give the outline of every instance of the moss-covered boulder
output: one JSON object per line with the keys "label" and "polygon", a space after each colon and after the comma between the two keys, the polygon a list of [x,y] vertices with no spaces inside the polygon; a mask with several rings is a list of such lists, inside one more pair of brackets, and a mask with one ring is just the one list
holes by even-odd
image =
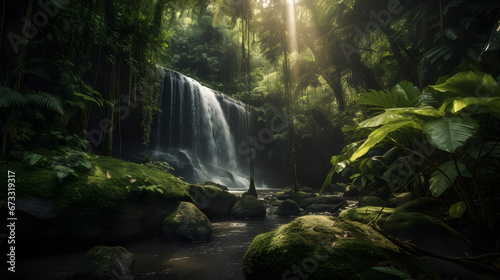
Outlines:
{"label": "moss-covered boulder", "polygon": [[294,201],[290,199],[287,199],[279,205],[276,211],[276,215],[281,216],[299,216],[300,214],[300,209],[298,204]]}
{"label": "moss-covered boulder", "polygon": [[215,186],[209,185],[205,183],[207,185],[190,185],[190,192],[193,199],[193,203],[204,213],[211,219],[228,218],[230,214],[231,209],[238,200],[237,196],[219,187]]}
{"label": "moss-covered boulder", "polygon": [[309,198],[316,197],[316,194],[314,193],[309,193],[301,191],[295,193],[292,199],[298,203],[299,204],[305,199]]}
{"label": "moss-covered boulder", "polygon": [[365,197],[361,197],[358,202],[358,207],[375,206],[384,206],[385,202],[385,201],[378,197],[374,196],[363,196]]}
{"label": "moss-covered boulder", "polygon": [[320,194],[325,195],[331,194],[332,195],[344,192],[345,188],[339,185],[335,184],[330,184],[323,187]]}
{"label": "moss-covered boulder", "polygon": [[301,209],[306,209],[307,207],[312,205],[315,204],[327,204],[336,205],[340,203],[345,203],[346,201],[343,197],[327,195],[319,195],[321,196],[312,197],[304,199],[300,204]]}
{"label": "moss-covered boulder", "polygon": [[441,215],[448,212],[448,208],[441,200],[433,198],[427,197],[421,197],[410,201],[396,208],[397,210],[401,210],[411,212],[416,212],[426,214],[431,216],[436,215],[436,216]]}
{"label": "moss-covered boulder", "polygon": [[406,273],[414,279],[440,279],[436,273],[422,264],[419,260],[402,254],[396,246],[379,233],[367,226],[357,222],[326,216],[303,216],[270,232],[259,235],[252,242],[243,258],[243,270],[247,280],[260,279],[310,279],[321,280],[325,279],[348,280],[361,279],[372,280],[380,280],[402,279],[380,271],[376,267],[386,266]]}
{"label": "moss-covered boulder", "polygon": [[264,217],[266,214],[266,209],[262,202],[258,200],[258,199],[254,197],[249,195],[245,195],[240,198],[233,206],[230,213],[232,217],[239,218],[253,218]]}
{"label": "moss-covered boulder", "polygon": [[198,209],[195,205],[189,202],[180,202],[177,208],[162,221],[162,235],[173,241],[199,241],[208,239],[212,233],[212,227],[211,223],[205,214]]}
{"label": "moss-covered boulder", "polygon": [[[395,196],[389,200],[389,206],[394,208],[402,205],[406,203],[411,201],[413,197],[413,194],[410,192],[404,192],[406,193],[401,193]],[[374,204],[373,206],[375,206]]]}
{"label": "moss-covered boulder", "polygon": [[281,191],[277,192],[273,194],[273,197],[279,200],[281,200],[292,199],[294,194],[293,190],[289,188],[286,188]]}
{"label": "moss-covered boulder", "polygon": [[[70,237],[104,241],[128,240],[146,235],[150,235],[159,231],[162,219],[176,206],[178,201],[192,201],[188,185],[172,175],[162,170],[143,165],[108,157],[89,155],[86,160],[90,168],[75,168],[72,173],[61,179],[57,177],[58,170],[47,166],[28,166],[20,162],[13,162],[8,166],[0,164],[0,170],[15,170],[18,186],[24,186],[16,191],[16,199],[42,199],[49,202],[53,207],[55,219],[64,225],[64,235]],[[3,195],[0,190],[0,200]]]}
{"label": "moss-covered boulder", "polygon": [[[385,232],[393,236],[410,242],[414,244],[419,248],[439,255],[448,256],[463,256],[471,249],[470,244],[466,238],[456,231],[436,218],[419,213],[403,211],[390,208],[384,208],[376,224]],[[342,211],[339,216],[340,217],[364,223],[368,223],[374,220],[382,209],[381,207],[363,207]]]}
{"label": "moss-covered boulder", "polygon": [[135,256],[124,248],[119,246],[115,247],[98,246],[90,250],[85,254],[83,262],[78,271],[72,278],[74,280],[98,280],[121,279],[133,279],[132,272],[131,273],[132,266],[135,260]]}

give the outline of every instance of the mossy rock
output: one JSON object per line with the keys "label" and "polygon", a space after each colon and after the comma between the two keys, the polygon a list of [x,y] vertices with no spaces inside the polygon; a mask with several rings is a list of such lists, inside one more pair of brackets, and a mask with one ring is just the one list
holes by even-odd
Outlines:
{"label": "mossy rock", "polygon": [[304,187],[300,188],[301,193],[302,192],[309,193],[315,193],[315,190],[309,187]]}
{"label": "mossy rock", "polygon": [[385,201],[378,197],[374,196],[363,196],[365,197],[361,197],[358,202],[358,207],[375,206],[384,206],[385,202]]}
{"label": "mossy rock", "polygon": [[266,214],[266,209],[262,202],[256,198],[249,195],[247,195],[242,197],[236,202],[232,208],[230,213],[232,217],[239,218],[255,218],[264,217]]}
{"label": "mossy rock", "polygon": [[190,192],[193,199],[193,203],[204,213],[211,219],[228,218],[230,214],[231,209],[238,200],[237,196],[227,191],[216,186],[208,185],[190,185]]}
{"label": "mossy rock", "polygon": [[442,214],[447,213],[448,209],[445,204],[441,201],[437,199],[428,197],[421,197],[410,201],[396,208],[397,210],[401,210],[411,212],[416,212],[425,214],[430,215],[438,215]]}
{"label": "mossy rock", "polygon": [[325,279],[348,280],[361,279],[376,280],[401,279],[372,269],[383,264],[389,265],[398,270],[406,272],[415,279],[440,279],[436,273],[422,264],[419,260],[401,253],[395,245],[379,233],[367,226],[360,223],[328,216],[317,216],[313,215],[300,217],[291,222],[272,231],[257,236],[252,242],[243,258],[243,270],[247,280],[260,279],[310,279],[321,280]]}
{"label": "mossy rock", "polygon": [[296,216],[300,215],[300,209],[298,204],[294,201],[290,199],[287,199],[279,205],[276,211],[276,215],[281,216]]}
{"label": "mossy rock", "polygon": [[199,210],[195,205],[189,202],[180,202],[177,208],[162,221],[162,235],[173,241],[199,241],[208,239],[212,233],[212,227],[211,223],[204,213]]}
{"label": "mossy rock", "polygon": [[310,206],[314,204],[326,204],[337,205],[340,203],[345,203],[346,201],[343,197],[326,195],[319,195],[319,196],[307,198],[303,200],[300,204],[301,209],[305,209]]}
{"label": "mossy rock", "polygon": [[229,191],[229,188],[221,184],[213,182],[208,181],[203,184],[203,185],[208,186],[214,186],[226,191]]}
{"label": "mossy rock", "polygon": [[[410,192],[404,192],[406,193],[401,193],[397,195],[389,200],[389,206],[395,208],[411,201],[413,197],[413,194]],[[373,206],[375,206],[374,204]],[[382,206],[381,204],[380,206]]]}
{"label": "mossy rock", "polygon": [[85,254],[83,262],[79,270],[72,278],[74,280],[98,280],[121,279],[133,279],[131,271],[132,265],[135,260],[135,256],[124,248],[119,246],[115,247],[98,246],[90,250]]}
{"label": "mossy rock", "polygon": [[[78,177],[70,175],[61,180],[56,176],[56,170],[46,167],[29,167],[20,162],[9,164],[8,168],[15,172],[18,185],[23,187],[18,189],[16,198],[41,198],[52,202],[58,219],[67,227],[66,234],[85,239],[93,239],[116,240],[116,237],[135,237],[144,233],[142,229],[154,231],[160,228],[162,218],[175,207],[177,200],[192,201],[188,185],[172,175],[164,171],[146,166],[113,158],[90,155],[89,161],[93,164],[90,170],[75,170]],[[0,169],[8,170],[6,165],[1,165]],[[156,224],[151,228],[152,223]],[[155,205],[155,209],[150,208]]]}
{"label": "mossy rock", "polygon": [[335,184],[330,184],[323,187],[320,194],[323,195],[330,194],[343,193],[345,189],[345,188],[339,185]]}
{"label": "mossy rock", "polygon": [[286,188],[282,190],[282,191],[274,193],[273,196],[274,197],[279,200],[281,200],[292,199],[294,194],[293,190],[289,188]]}
{"label": "mossy rock", "polygon": [[304,199],[309,198],[316,197],[316,194],[314,193],[309,193],[300,191],[296,193],[295,193],[292,199],[298,203],[299,205]]}
{"label": "mossy rock", "polygon": [[[385,208],[376,223],[382,230],[395,237],[411,242],[420,248],[438,255],[449,256],[464,256],[470,249],[470,244],[468,240],[458,232],[436,218],[419,213],[399,210],[392,208]],[[381,207],[363,207],[342,211],[339,216],[340,217],[364,223],[368,223],[374,220],[382,209]]]}

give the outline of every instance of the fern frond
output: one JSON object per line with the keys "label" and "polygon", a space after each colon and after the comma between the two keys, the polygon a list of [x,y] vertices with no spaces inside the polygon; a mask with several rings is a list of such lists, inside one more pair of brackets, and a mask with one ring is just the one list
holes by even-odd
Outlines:
{"label": "fern frond", "polygon": [[19,92],[7,87],[1,86],[0,87],[0,108],[5,108],[19,106],[23,105],[26,101],[26,98],[20,93]]}
{"label": "fern frond", "polygon": [[63,106],[61,101],[59,97],[55,95],[44,92],[39,92],[35,94],[30,94],[26,96],[26,101],[35,105],[41,107],[54,111],[62,115],[64,114]]}

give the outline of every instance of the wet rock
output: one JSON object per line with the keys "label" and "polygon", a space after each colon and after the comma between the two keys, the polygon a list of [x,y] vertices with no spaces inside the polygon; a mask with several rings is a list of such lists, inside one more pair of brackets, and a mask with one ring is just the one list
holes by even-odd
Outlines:
{"label": "wet rock", "polygon": [[336,204],[342,203],[346,201],[343,197],[335,196],[328,196],[320,195],[320,196],[309,198],[304,199],[300,204],[301,209],[305,209],[311,205],[316,204],[327,204],[338,205]]}
{"label": "wet rock", "polygon": [[324,195],[329,194],[343,193],[345,190],[345,188],[339,185],[335,184],[330,184],[325,186],[324,186],[321,193],[322,194]]}
{"label": "wet rock", "polygon": [[316,197],[316,194],[314,193],[308,193],[300,191],[294,194],[296,195],[293,196],[293,200],[297,202],[299,204],[305,199],[307,198]]}
{"label": "wet rock", "polygon": [[[385,207],[376,224],[385,232],[395,237],[412,243],[423,250],[439,255],[450,257],[455,257],[464,256],[472,250],[469,242],[466,238],[456,231],[436,218],[415,212],[409,212]],[[374,220],[381,211],[382,207],[362,207],[342,211],[339,216],[340,217],[364,223],[368,223]]]}
{"label": "wet rock", "polygon": [[300,191],[307,193],[315,193],[315,190],[309,187],[303,187],[299,189],[301,190]]}
{"label": "wet rock", "polygon": [[337,204],[324,204],[316,203],[309,206],[305,209],[305,212],[308,213],[313,213],[326,212],[333,213],[335,212],[347,204],[346,201],[343,201]]}
{"label": "wet rock", "polygon": [[204,213],[211,219],[228,218],[230,214],[231,209],[238,200],[237,196],[225,190],[216,186],[208,185],[200,186],[202,185],[190,185],[190,191],[193,198],[193,203]]}
{"label": "wet rock", "polygon": [[220,188],[220,189],[228,191],[229,189],[229,188],[221,184],[220,184],[213,182],[208,181],[206,182],[202,185],[208,186],[206,185],[210,186],[214,186]]}
{"label": "wet rock", "polygon": [[425,214],[430,215],[437,215],[445,213],[449,210],[448,209],[445,204],[441,201],[437,199],[428,197],[422,197],[410,201],[396,208],[399,210],[402,210],[410,212],[416,212]]}
{"label": "wet rock", "polygon": [[204,213],[199,210],[195,205],[189,202],[180,202],[175,210],[162,221],[162,235],[173,241],[194,241],[205,240],[209,238],[212,232],[212,226],[209,220]]}
{"label": "wet rock", "polygon": [[358,207],[373,206],[384,206],[385,202],[385,201],[378,197],[374,196],[365,196],[360,198],[358,203]]}
{"label": "wet rock", "polygon": [[285,188],[285,189],[281,191],[274,194],[273,196],[279,200],[293,199],[294,194],[293,190],[289,188]]}
{"label": "wet rock", "polygon": [[248,195],[240,198],[240,200],[236,202],[232,208],[230,213],[232,217],[239,218],[251,218],[264,217],[266,214],[266,209],[262,202],[252,196]]}
{"label": "wet rock", "polygon": [[394,244],[382,235],[371,228],[360,223],[328,216],[311,215],[297,218],[293,221],[274,230],[257,236],[252,242],[243,258],[243,271],[247,280],[261,279],[268,280],[282,279],[349,280],[359,279],[376,280],[397,279],[388,274],[372,269],[378,266],[389,266],[406,273],[413,279],[440,279],[439,275],[427,267],[419,260],[401,253]]}
{"label": "wet rock", "polygon": [[413,196],[411,192],[406,192],[397,195],[389,201],[389,206],[392,207],[397,207],[402,205],[406,203],[411,201]]}
{"label": "wet rock", "polygon": [[281,216],[299,216],[300,214],[300,209],[298,204],[294,201],[290,199],[287,199],[279,205],[276,211],[276,215]]}
{"label": "wet rock", "polygon": [[98,246],[90,250],[85,254],[83,262],[79,270],[71,279],[76,280],[104,280],[117,279],[130,280],[134,278],[131,271],[132,266],[135,260],[135,256],[124,248],[119,246],[115,247]]}

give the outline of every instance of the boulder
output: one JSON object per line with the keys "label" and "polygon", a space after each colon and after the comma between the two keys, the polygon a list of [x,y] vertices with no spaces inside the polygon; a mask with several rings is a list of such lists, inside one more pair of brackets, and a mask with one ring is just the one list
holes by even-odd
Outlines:
{"label": "boulder", "polygon": [[343,193],[345,189],[345,188],[337,184],[331,184],[324,186],[322,189],[321,194],[325,195],[328,194],[332,194]]}
{"label": "boulder", "polygon": [[336,205],[340,203],[346,202],[346,201],[343,197],[335,196],[324,195],[320,195],[320,196],[309,198],[304,199],[300,204],[301,208],[305,209],[309,206],[315,204],[327,204]]}
{"label": "boulder", "polygon": [[305,212],[308,213],[313,213],[326,212],[333,213],[340,209],[342,207],[346,205],[346,201],[343,201],[337,204],[326,204],[316,203],[309,206],[305,209]]}
{"label": "boulder", "polygon": [[[328,216],[311,215],[297,218],[293,221],[270,232],[259,235],[253,240],[243,258],[243,271],[247,280],[261,279],[268,280],[282,279],[349,280],[362,279],[371,280],[402,279],[383,272],[384,268],[406,274],[407,278],[418,279],[440,279],[439,275],[427,267],[418,259],[401,253],[395,245],[381,234],[369,227],[360,223]],[[378,266],[381,270],[375,270]]]}
{"label": "boulder", "polygon": [[213,182],[208,181],[203,184],[203,185],[208,186],[206,185],[210,186],[214,186],[219,188],[223,190],[229,191],[229,188],[221,184]]}
{"label": "boulder", "polygon": [[98,246],[88,251],[84,257],[83,262],[78,271],[72,278],[74,280],[100,280],[119,279],[130,280],[134,278],[131,271],[133,264],[135,260],[135,256],[124,248],[119,246],[115,247]]}
{"label": "boulder", "polygon": [[290,199],[287,199],[279,205],[276,211],[276,215],[281,216],[299,216],[300,214],[300,209],[298,204],[294,201]]}
{"label": "boulder", "polygon": [[[465,256],[471,249],[470,243],[466,238],[456,231],[436,218],[415,212],[410,212],[388,208],[384,208],[377,222],[377,224],[384,232],[402,240],[409,241],[421,249],[432,253],[438,255],[449,257],[456,257]],[[382,207],[362,207],[342,211],[339,216],[340,217],[364,223],[368,223],[374,220],[381,211]]]}
{"label": "boulder", "polygon": [[416,212],[425,214],[430,215],[438,215],[442,214],[447,213],[448,209],[445,204],[441,201],[437,199],[428,197],[421,197],[410,201],[396,208],[396,209],[411,212]]}
{"label": "boulder", "polygon": [[315,190],[309,187],[303,187],[299,189],[301,190],[300,191],[307,193],[315,193]]}
{"label": "boulder", "polygon": [[314,193],[308,193],[300,191],[296,193],[295,193],[293,197],[293,200],[297,202],[299,204],[305,199],[307,198],[316,197],[316,194]]}
{"label": "boulder", "polygon": [[389,205],[390,207],[394,207],[394,208],[402,205],[406,203],[411,201],[413,196],[411,192],[406,192],[397,195],[391,199],[390,198]]}
{"label": "boulder", "polygon": [[196,241],[205,240],[209,238],[212,232],[212,226],[206,215],[202,212],[193,204],[189,202],[180,202],[175,210],[162,221],[162,235],[173,241]]}
{"label": "boulder", "polygon": [[190,191],[193,198],[194,204],[204,213],[211,219],[228,218],[230,214],[231,209],[238,200],[237,196],[219,187],[211,185],[190,185]]}
{"label": "boulder", "polygon": [[262,202],[256,198],[249,195],[247,195],[240,198],[240,200],[235,203],[231,210],[231,216],[237,218],[251,218],[264,217],[266,214],[266,209]]}
{"label": "boulder", "polygon": [[294,194],[293,190],[289,188],[286,188],[279,192],[277,192],[272,196],[274,197],[278,199],[278,200],[282,200],[291,199],[293,198]]}
{"label": "boulder", "polygon": [[384,206],[385,202],[385,201],[378,197],[374,196],[365,196],[360,198],[358,203],[358,207],[373,206]]}

